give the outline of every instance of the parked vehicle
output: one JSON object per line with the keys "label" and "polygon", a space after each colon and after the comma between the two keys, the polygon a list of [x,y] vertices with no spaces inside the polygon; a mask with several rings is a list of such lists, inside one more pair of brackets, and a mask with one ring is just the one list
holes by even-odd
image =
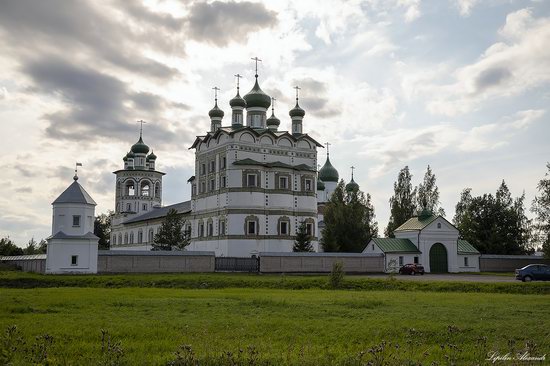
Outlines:
{"label": "parked vehicle", "polygon": [[540,281],[550,280],[550,266],[546,265],[536,264],[531,264],[519,269],[515,270],[516,275],[516,279],[524,282],[528,282],[536,280],[542,280]]}
{"label": "parked vehicle", "polygon": [[414,275],[419,274],[424,275],[425,271],[423,266],[418,264],[406,264],[399,269],[399,273],[402,274]]}

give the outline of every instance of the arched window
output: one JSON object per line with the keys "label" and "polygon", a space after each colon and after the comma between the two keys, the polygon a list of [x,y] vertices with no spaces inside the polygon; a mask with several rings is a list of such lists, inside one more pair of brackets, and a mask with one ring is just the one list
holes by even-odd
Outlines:
{"label": "arched window", "polygon": [[143,233],[140,229],[138,232],[138,243],[140,243],[140,245],[143,241]]}
{"label": "arched window", "polygon": [[145,181],[141,182],[141,188],[140,186],[141,195],[145,197],[149,197],[151,193],[150,182],[148,181]]}
{"label": "arched window", "polygon": [[122,244],[122,234],[119,234],[118,237],[118,244]]}
{"label": "arched window", "polygon": [[116,235],[113,235],[112,240],[112,244],[115,245],[116,245]]}
{"label": "arched window", "polygon": [[134,234],[132,231],[130,234],[130,244],[134,244]]}
{"label": "arched window", "polygon": [[154,193],[156,198],[159,198],[160,196],[160,184],[158,181],[155,185],[155,191]]}
{"label": "arched window", "polygon": [[128,244],[128,233],[125,233],[124,240],[124,244]]}
{"label": "arched window", "polygon": [[134,196],[136,192],[135,191],[135,185],[133,181],[128,181],[125,186],[126,188],[126,195],[130,196]]}

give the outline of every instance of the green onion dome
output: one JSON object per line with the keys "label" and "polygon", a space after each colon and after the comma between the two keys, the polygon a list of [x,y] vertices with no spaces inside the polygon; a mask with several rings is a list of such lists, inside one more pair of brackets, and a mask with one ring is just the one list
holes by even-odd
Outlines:
{"label": "green onion dome", "polygon": [[355,192],[359,190],[359,185],[354,181],[353,176],[351,180],[345,187],[345,188],[347,192]]}
{"label": "green onion dome", "polygon": [[156,160],[157,158],[157,157],[152,150],[151,155],[150,153],[147,157],[148,160]]}
{"label": "green onion dome", "polygon": [[212,118],[218,117],[219,118],[223,118],[224,114],[223,110],[220,109],[217,104],[217,100],[215,103],[214,109],[213,107],[209,112],[209,117]]}
{"label": "green onion dome", "polygon": [[245,100],[240,96],[239,91],[237,91],[237,95],[229,101],[229,103],[232,108],[235,107],[239,107],[246,108],[247,105]]}
{"label": "green onion dome", "polygon": [[298,102],[296,102],[296,106],[292,109],[289,112],[290,117],[304,117],[305,115],[305,111],[299,106]]}
{"label": "green onion dome", "polygon": [[131,151],[127,153],[126,158],[134,158],[135,156],[133,152]]}
{"label": "green onion dome", "polygon": [[266,109],[270,107],[271,103],[271,98],[266,94],[262,91],[258,83],[257,76],[256,81],[252,90],[243,97],[246,103],[247,108],[258,107],[264,108]]}
{"label": "green onion dome", "polygon": [[273,110],[271,115],[266,121],[267,126],[274,126],[278,127],[280,124],[280,120],[275,116]]}
{"label": "green onion dome", "polygon": [[128,153],[123,157],[123,161],[127,162],[126,161],[128,160],[128,154],[130,153]]}
{"label": "green onion dome", "polygon": [[137,143],[132,146],[131,151],[132,153],[137,154],[146,154],[149,152],[149,148],[143,141],[141,135]]}
{"label": "green onion dome", "polygon": [[333,167],[328,156],[327,155],[327,159],[324,165],[319,172],[319,179],[323,181],[324,182],[335,182],[337,183],[339,179],[339,175],[337,170]]}
{"label": "green onion dome", "polygon": [[317,190],[325,191],[323,190],[325,190],[325,186],[324,182],[318,179],[317,182]]}

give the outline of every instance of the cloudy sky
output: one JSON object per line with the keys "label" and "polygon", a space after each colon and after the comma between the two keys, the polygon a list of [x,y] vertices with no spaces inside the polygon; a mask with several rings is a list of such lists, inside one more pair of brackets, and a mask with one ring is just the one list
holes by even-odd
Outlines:
{"label": "cloudy sky", "polygon": [[[261,57],[259,72],[262,89],[277,98],[276,111],[285,130],[290,128],[288,111],[292,106],[294,85],[301,85],[301,105],[306,111],[303,130],[322,142],[331,141],[331,159],[344,179],[349,180],[351,164],[357,167],[356,178],[362,189],[372,195],[381,229],[387,224],[392,185],[401,167],[409,165],[417,185],[429,163],[437,176],[443,206],[451,218],[462,188],[471,187],[475,195],[494,191],[504,178],[515,196],[525,191],[529,203],[550,159],[550,2],[541,0],[407,0],[323,1],[319,0],[231,1],[107,0],[103,1],[33,0],[0,0],[0,136],[3,193],[0,197],[0,236],[9,236],[23,247],[31,236],[40,239],[50,234],[51,202],[72,180],[74,162],[83,162],[80,181],[98,203],[97,214],[114,208],[114,171],[122,166],[122,157],[139,136],[138,119],[145,119],[144,140],[156,151],[158,168],[165,171],[164,205],[186,200],[191,194],[186,181],[192,173],[193,151],[188,149],[195,137],[209,128],[208,111],[213,105],[213,86],[221,88],[220,105],[226,112],[225,124],[230,124],[228,100],[235,94],[235,73],[241,73],[243,93],[251,89],[254,71],[251,57]],[[325,161],[325,149],[319,150],[319,161]]]}

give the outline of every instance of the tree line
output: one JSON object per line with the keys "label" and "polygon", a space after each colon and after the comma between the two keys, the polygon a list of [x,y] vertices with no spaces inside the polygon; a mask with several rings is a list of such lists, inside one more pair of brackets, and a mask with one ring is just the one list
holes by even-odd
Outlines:
{"label": "tree line", "polygon": [[[535,214],[535,219],[529,219],[526,214],[525,194],[513,198],[504,179],[494,194],[488,193],[473,197],[471,188],[466,188],[462,191],[459,202],[455,205],[455,214],[451,221],[459,231],[460,238],[468,241],[484,254],[532,254],[535,250],[543,251],[546,256],[550,257],[550,164],[548,162],[546,175],[538,182],[536,196],[529,210]],[[375,211],[369,194],[359,191],[346,191],[345,182],[341,180],[325,207],[323,237],[320,243],[325,251],[361,252],[372,238],[378,236],[378,225],[375,219]],[[445,212],[441,206],[435,174],[429,165],[422,180],[415,188],[412,183],[412,175],[407,165],[399,172],[395,182],[393,195],[389,199],[390,217],[384,233],[387,237],[394,237],[394,231],[405,222],[425,210],[438,215],[445,216]]]}

